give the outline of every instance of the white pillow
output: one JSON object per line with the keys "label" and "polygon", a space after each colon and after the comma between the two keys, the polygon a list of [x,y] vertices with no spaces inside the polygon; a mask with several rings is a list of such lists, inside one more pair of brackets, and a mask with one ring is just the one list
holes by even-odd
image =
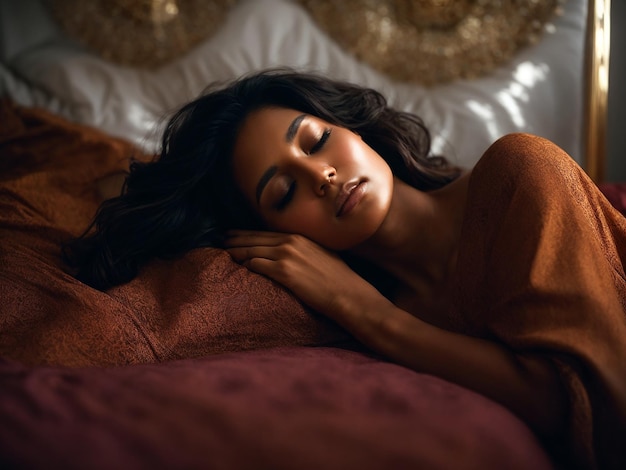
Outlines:
{"label": "white pillow", "polygon": [[[12,73],[13,78],[0,80],[5,91],[23,104],[44,106],[73,120],[98,127],[111,134],[124,137],[153,152],[158,148],[159,134],[157,128],[165,115],[195,97],[211,82],[227,80],[255,70],[276,66],[288,66],[325,73],[332,77],[375,88],[384,93],[394,107],[420,114],[432,131],[434,152],[444,154],[463,166],[471,167],[494,139],[511,132],[529,132],[549,138],[562,147],[580,163],[582,156],[582,117],[584,36],[587,5],[585,0],[568,0],[539,43],[521,50],[512,61],[486,77],[474,80],[463,80],[431,88],[407,83],[397,83],[352,57],[323,32],[303,9],[287,0],[242,0],[232,10],[219,31],[184,56],[154,71],[130,68],[107,62],[62,36],[38,0],[23,0],[19,2],[1,2],[2,57],[9,70],[0,69],[0,79]],[[33,22],[34,14],[38,28],[19,27]],[[31,95],[24,94],[24,82],[33,91]]]}

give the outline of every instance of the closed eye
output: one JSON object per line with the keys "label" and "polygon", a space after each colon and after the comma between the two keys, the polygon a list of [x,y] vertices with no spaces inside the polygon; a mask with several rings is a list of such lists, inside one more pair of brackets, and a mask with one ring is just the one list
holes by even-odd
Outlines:
{"label": "closed eye", "polygon": [[292,181],[288,188],[287,192],[285,194],[277,203],[275,203],[273,207],[278,211],[284,210],[286,206],[290,203],[293,198],[296,188],[296,182]]}
{"label": "closed eye", "polygon": [[309,154],[313,154],[321,150],[324,146],[330,136],[331,132],[331,129],[325,129],[321,137],[320,138],[311,149],[310,148]]}

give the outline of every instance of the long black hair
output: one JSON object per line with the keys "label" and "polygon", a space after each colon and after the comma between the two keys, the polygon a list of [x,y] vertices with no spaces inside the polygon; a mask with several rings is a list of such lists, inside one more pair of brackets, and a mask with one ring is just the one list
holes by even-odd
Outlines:
{"label": "long black hair", "polygon": [[234,182],[231,166],[231,157],[239,129],[249,112],[265,107],[287,107],[318,117],[330,123],[356,132],[387,161],[396,177],[417,188],[426,191],[442,187],[460,174],[460,169],[441,157],[430,155],[430,134],[421,119],[415,115],[390,108],[382,94],[374,90],[318,75],[282,69],[264,71],[243,77],[230,83],[213,85],[198,98],[182,107],[166,124],[160,154],[151,162],[132,162],[121,196],[106,200],[99,209],[91,225],[81,237],[66,245],[64,252],[67,262],[76,269],[76,278],[101,290],[127,282],[136,276],[140,267],[155,257],[172,257],[201,246],[221,246],[225,231],[235,228],[263,228],[262,222],[246,201]]}

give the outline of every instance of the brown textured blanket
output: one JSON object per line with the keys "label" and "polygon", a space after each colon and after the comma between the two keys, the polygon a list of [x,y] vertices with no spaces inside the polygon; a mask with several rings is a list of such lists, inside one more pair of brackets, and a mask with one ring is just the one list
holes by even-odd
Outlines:
{"label": "brown textured blanket", "polygon": [[209,248],[195,250],[182,259],[155,262],[130,283],[105,293],[97,291],[75,280],[67,273],[61,258],[61,243],[81,233],[88,225],[100,202],[96,184],[99,179],[128,168],[130,158],[148,158],[129,143],[109,137],[94,129],[73,124],[40,110],[23,109],[4,101],[0,107],[0,337],[0,355],[30,364],[111,365],[149,362],[273,346],[335,344],[347,339],[346,335],[328,321],[305,310],[291,294],[272,282],[234,263],[224,251]]}

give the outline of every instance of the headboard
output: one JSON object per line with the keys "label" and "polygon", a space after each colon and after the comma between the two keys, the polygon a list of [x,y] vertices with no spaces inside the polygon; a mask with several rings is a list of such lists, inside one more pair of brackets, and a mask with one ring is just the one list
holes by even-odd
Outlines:
{"label": "headboard", "polygon": [[585,73],[586,77],[585,92],[585,155],[584,168],[593,180],[600,183],[605,179],[606,164],[607,114],[607,103],[609,84],[610,30],[610,0],[589,0],[586,34],[585,59]]}
{"label": "headboard", "polygon": [[[168,113],[199,94],[211,82],[228,80],[255,70],[279,66],[319,72],[377,89],[386,95],[392,105],[421,115],[433,133],[433,152],[443,154],[462,166],[471,167],[494,140],[509,132],[527,132],[545,136],[565,149],[597,182],[603,179],[605,153],[609,44],[609,0],[546,0],[526,3],[556,5],[556,13],[533,24],[532,40],[519,46],[512,56],[490,68],[486,74],[427,84],[388,75],[351,51],[315,18],[319,9],[334,5],[354,5],[354,1],[330,0],[219,0],[200,2],[193,0],[168,0],[182,12],[185,5],[221,8],[219,21],[208,22],[202,39],[157,65],[126,64],[103,58],[102,51],[76,35],[49,5],[70,5],[72,13],[61,18],[72,18],[85,28],[102,33],[108,11],[90,15],[88,9],[107,2],[67,0],[26,0],[14,2],[1,0],[0,5],[0,92],[27,106],[38,106],[129,140],[152,152],[159,147],[159,129]],[[363,8],[351,10],[350,22],[367,6],[378,9],[386,5],[388,17],[378,17],[384,27],[399,28],[401,17],[389,14],[395,4],[411,9],[415,4],[435,4],[430,0],[414,2],[398,0],[362,0]],[[131,21],[141,20],[117,9],[119,34],[103,35],[113,40],[129,35]],[[504,4],[514,13],[519,2],[466,1],[468,11],[476,5]],[[119,4],[150,3],[146,0],[115,0]],[[511,16],[510,22],[523,25],[524,21]],[[430,71],[436,65],[433,60],[425,62]],[[406,63],[417,62],[417,57],[406,57]],[[154,38],[146,37],[144,44],[155,43]]]}

